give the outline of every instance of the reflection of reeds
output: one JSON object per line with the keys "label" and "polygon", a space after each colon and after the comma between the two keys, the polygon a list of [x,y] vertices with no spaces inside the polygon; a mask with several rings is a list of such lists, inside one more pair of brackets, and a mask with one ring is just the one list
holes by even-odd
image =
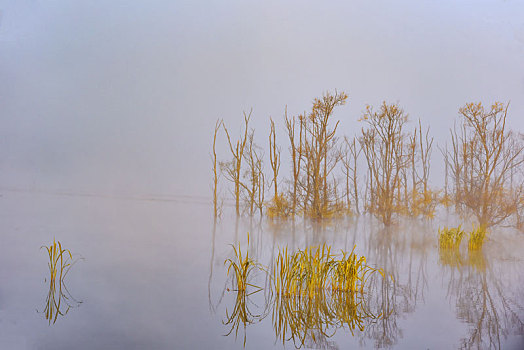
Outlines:
{"label": "reflection of reeds", "polygon": [[480,250],[471,250],[471,248],[468,252],[468,265],[472,267],[477,270],[477,272],[481,273],[485,272],[486,268],[486,260],[484,255],[482,251]]}
{"label": "reflection of reeds", "polygon": [[[254,314],[249,309],[248,304],[253,304],[248,297],[262,289],[248,282],[252,270],[256,267],[264,270],[258,263],[249,258],[248,252],[243,253],[240,248],[233,246],[235,258],[226,260],[230,270],[235,271],[233,284],[237,293],[234,310],[230,315],[226,309],[226,325],[232,325],[227,335],[234,331],[238,336],[238,330],[242,324],[245,332],[246,326],[264,319],[267,311],[272,310],[272,320],[276,336],[284,343],[290,339],[298,348],[311,341],[316,342],[320,339],[325,340],[334,335],[338,328],[347,328],[353,335],[355,330],[363,331],[365,325],[385,317],[388,313],[380,310],[375,314],[368,305],[371,296],[368,292],[370,287],[366,282],[376,271],[384,278],[384,271],[367,266],[365,257],[356,255],[354,250],[350,253],[344,252],[339,256],[332,254],[330,246],[325,244],[318,247],[311,247],[291,253],[285,248],[279,251],[269,275],[271,290],[262,314]],[[253,292],[246,292],[248,287],[254,288]],[[244,332],[244,346],[246,341],[246,336]]]}
{"label": "reflection of reeds", "polygon": [[308,294],[276,294],[271,304],[273,325],[276,336],[284,345],[287,340],[292,340],[297,349],[311,341],[315,342],[332,337],[339,328],[347,329],[354,335],[355,330],[362,332],[366,325],[384,318],[385,312],[374,314],[368,305],[369,295],[358,290],[333,290],[328,288],[319,290],[310,297]]}
{"label": "reflection of reeds", "polygon": [[250,304],[249,296],[261,290],[259,289],[250,293],[246,293],[246,289],[242,290],[237,290],[234,308],[230,315],[226,308],[226,320],[222,322],[226,325],[232,326],[226,336],[230,335],[235,329],[235,337],[239,336],[238,335],[238,331],[241,324],[244,329],[244,338],[243,343],[245,347],[246,341],[246,337],[245,330],[247,325],[260,321],[264,317],[261,315],[253,314],[249,308],[249,302]]}
{"label": "reflection of reeds", "polygon": [[78,304],[82,303],[75,300],[71,295],[64,284],[64,280],[71,268],[76,262],[68,249],[63,249],[60,241],[53,240],[53,244],[49,246],[43,246],[40,248],[46,248],[49,258],[48,266],[50,271],[49,290],[44,311],[45,316],[49,323],[55,323],[59,315],[64,316],[69,310],[73,306],[73,302]]}
{"label": "reflection of reeds", "polygon": [[524,333],[524,323],[520,314],[523,305],[518,299],[519,286],[515,284],[515,280],[507,278],[502,271],[497,271],[492,268],[507,268],[508,265],[492,265],[481,250],[469,250],[467,262],[471,267],[458,275],[451,274],[449,282],[448,296],[456,305],[457,319],[468,324],[468,334],[460,342],[460,349],[496,349],[507,348],[511,342],[507,342],[508,336],[522,334]]}
{"label": "reflection of reeds", "polygon": [[462,258],[461,254],[458,248],[440,248],[439,251],[439,260],[441,264],[445,266],[449,266],[453,268],[459,268],[463,266],[464,262]]}
{"label": "reflection of reeds", "polygon": [[[248,282],[251,279],[253,270],[262,268],[259,264],[249,257],[249,252],[242,253],[240,244],[237,246],[232,245],[234,252],[234,259],[227,258],[224,263],[228,266],[227,273],[229,277],[230,270],[234,272],[233,279],[233,291],[236,291],[235,305],[230,315],[226,308],[226,320],[222,323],[232,326],[226,336],[231,334],[235,329],[235,336],[238,336],[238,330],[242,323],[244,330],[244,347],[246,342],[245,329],[247,325],[255,322],[261,316],[251,313],[248,306],[249,302],[249,296],[261,290],[261,288]],[[247,290],[248,286],[252,287],[256,290],[248,293]],[[248,235],[248,246],[249,244],[249,233]]]}

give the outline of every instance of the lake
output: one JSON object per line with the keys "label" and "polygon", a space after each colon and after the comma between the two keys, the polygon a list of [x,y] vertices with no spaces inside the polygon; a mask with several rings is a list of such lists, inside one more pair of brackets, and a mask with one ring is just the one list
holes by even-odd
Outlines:
{"label": "lake", "polygon": [[[437,229],[459,221],[443,212],[440,221],[412,221],[401,223],[387,231],[370,216],[319,223],[300,220],[282,222],[246,217],[236,218],[227,207],[221,220],[214,222],[211,207],[204,200],[193,197],[141,197],[79,193],[5,190],[0,198],[0,224],[3,252],[0,259],[0,349],[257,349],[302,347],[318,349],[375,348],[419,349],[486,348],[522,349],[524,340],[524,235],[508,229],[494,229],[480,252],[468,252],[466,237],[459,252],[450,254],[438,250]],[[303,298],[300,308],[286,314],[278,313],[293,303],[289,299],[275,300],[267,274],[262,269],[253,274],[253,283],[262,289],[248,296],[248,302],[240,306],[224,261],[233,257],[233,245],[238,245],[269,272],[280,248],[292,251],[325,244],[331,246],[332,253],[351,252],[366,256],[368,265],[385,271],[385,278],[375,273],[354,312],[361,328],[351,329],[341,316],[348,304],[328,293],[314,302]],[[47,319],[44,311],[49,293],[49,259],[45,249],[54,239],[72,252],[74,264],[65,278],[60,310],[63,314],[52,320]],[[305,328],[291,329],[292,317],[297,317]],[[236,309],[248,316],[227,321]],[[285,333],[277,324],[289,326]]]}

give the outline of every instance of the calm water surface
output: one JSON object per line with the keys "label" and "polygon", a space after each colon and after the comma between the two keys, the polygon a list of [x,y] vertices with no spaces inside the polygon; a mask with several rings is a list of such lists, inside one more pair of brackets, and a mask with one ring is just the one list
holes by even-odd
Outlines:
{"label": "calm water surface", "polygon": [[[407,349],[487,348],[522,349],[524,344],[524,235],[508,231],[493,232],[480,254],[468,254],[464,241],[459,257],[438,253],[436,234],[439,223],[408,223],[386,233],[369,218],[327,224],[321,227],[302,222],[279,224],[256,220],[236,219],[225,214],[221,221],[214,224],[210,207],[195,200],[181,198],[160,200],[5,191],[0,198],[0,234],[3,252],[0,256],[0,349],[220,349],[243,348],[256,349],[304,347],[311,348],[344,349],[357,347]],[[234,243],[238,243],[263,265],[270,266],[279,249],[287,246],[291,250],[327,243],[336,251],[351,251],[355,245],[357,254],[366,256],[368,264],[385,269],[389,279],[374,278],[367,298],[370,308],[389,310],[384,318],[363,318],[364,329],[352,332],[334,318],[330,326],[314,325],[301,340],[284,339],[274,328],[275,305],[268,302],[268,288],[251,296],[247,311],[253,315],[246,324],[240,320],[229,336],[225,336],[233,327],[226,320],[235,307],[236,296],[224,266],[224,260],[232,256]],[[51,244],[55,237],[79,259],[64,280],[71,297],[67,300],[70,310],[50,325],[43,312],[49,292],[47,254],[41,246]],[[268,281],[262,272],[254,276],[257,284],[263,286]]]}

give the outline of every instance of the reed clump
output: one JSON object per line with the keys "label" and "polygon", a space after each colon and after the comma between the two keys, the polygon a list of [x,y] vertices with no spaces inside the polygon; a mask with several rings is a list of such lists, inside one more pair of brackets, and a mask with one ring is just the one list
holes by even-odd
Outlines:
{"label": "reed clump", "polygon": [[315,248],[311,247],[307,249],[298,251],[290,254],[286,248],[278,253],[272,272],[273,287],[276,294],[285,296],[305,296],[312,297],[317,293],[321,293],[324,289],[332,261],[332,257],[330,252],[330,248],[324,244],[320,247]]}
{"label": "reed clump", "polygon": [[458,250],[463,237],[465,233],[461,228],[461,225],[456,228],[449,228],[445,227],[442,229],[438,228],[439,242],[439,249],[454,249]]}
{"label": "reed clump", "polygon": [[[244,347],[246,343],[246,337],[245,330],[247,325],[254,323],[262,316],[252,313],[249,307],[250,300],[249,297],[253,294],[258,292],[263,289],[249,282],[253,277],[253,271],[264,268],[254,260],[250,258],[248,248],[244,253],[238,243],[238,246],[232,245],[235,257],[226,259],[224,263],[227,267],[227,276],[233,271],[232,278],[232,291],[236,292],[235,305],[231,314],[226,308],[226,319],[223,323],[231,327],[227,335],[231,334],[234,329],[237,338],[239,329],[242,324],[244,331]],[[252,287],[253,290],[248,292],[248,287]],[[248,235],[248,247],[249,245],[249,233]]]}
{"label": "reed clump", "polygon": [[467,260],[463,258],[459,248],[462,240],[466,233],[460,226],[456,228],[447,228],[439,229],[439,254],[440,260],[444,265],[448,265],[454,267],[459,267],[466,263],[476,268],[480,271],[484,268],[485,262],[481,251],[487,234],[487,230],[486,227],[481,225],[477,226],[474,225],[471,231],[467,233],[468,237],[468,255]]}
{"label": "reed clump", "polygon": [[477,226],[479,227],[473,227],[473,230],[469,233],[468,246],[469,251],[472,251],[481,250],[483,246],[487,233],[487,231],[485,227],[481,225]]}
{"label": "reed clump", "polygon": [[[231,245],[234,252],[234,258],[230,258],[226,259],[224,263],[227,267],[227,275],[229,276],[230,272],[233,271],[233,290],[241,292],[245,292],[248,286],[250,286],[259,289],[261,288],[248,282],[250,280],[253,271],[260,268],[260,265],[255,261],[249,257],[249,252],[247,248],[244,254],[241,249],[240,244],[237,245],[239,246]],[[249,234],[248,236],[248,246],[249,244]]]}
{"label": "reed clump", "polygon": [[317,247],[311,247],[291,253],[285,248],[279,251],[272,273],[272,277],[274,293],[273,308],[273,324],[277,337],[282,339],[283,344],[288,340],[292,340],[297,348],[301,347],[309,340],[316,342],[320,339],[332,337],[338,328],[348,328],[353,335],[356,329],[363,331],[367,322],[374,322],[386,316],[383,312],[376,314],[370,311],[367,302],[368,295],[365,290],[366,280],[377,271],[384,278],[384,271],[367,265],[365,257],[355,254],[355,248],[350,253],[344,252],[339,255],[332,254],[330,247],[325,244]]}
{"label": "reed clump", "polygon": [[372,273],[378,272],[384,277],[384,271],[367,265],[365,256],[359,256],[354,252],[355,248],[349,253],[343,251],[338,256],[331,253],[331,248],[325,244],[318,247],[312,247],[292,253],[288,252],[287,248],[280,250],[272,271],[272,277],[275,293],[285,296],[303,296],[311,298],[328,290],[335,292],[341,291],[348,292],[363,292],[367,280]]}
{"label": "reed clump", "polygon": [[346,252],[342,252],[342,258],[333,261],[332,266],[331,285],[333,291],[348,291],[353,292],[355,291],[364,292],[364,287],[369,276],[377,271],[383,277],[385,277],[383,270],[374,268],[366,264],[366,256],[358,256],[355,252],[356,245],[349,254]]}
{"label": "reed clump", "polygon": [[[366,325],[387,317],[387,313],[382,311],[372,312],[369,304],[371,283],[367,282],[376,271],[384,278],[384,271],[367,265],[365,256],[358,256],[355,252],[356,247],[349,253],[343,251],[339,254],[333,254],[329,245],[324,244],[292,252],[285,248],[279,250],[270,270],[265,268],[249,257],[248,252],[243,252],[239,246],[233,246],[234,257],[225,261],[229,272],[234,271],[234,289],[237,293],[234,310],[230,315],[226,310],[227,319],[223,324],[232,325],[228,335],[235,331],[235,335],[242,324],[245,330],[247,325],[262,321],[271,310],[273,325],[276,335],[284,343],[291,339],[298,349],[311,341],[315,342],[320,339],[326,339],[334,335],[337,329],[342,328],[349,329],[353,335],[355,330],[363,331]],[[266,294],[264,311],[259,314],[253,314],[248,306],[250,295],[262,290],[248,281],[255,266],[268,273],[270,292]],[[254,291],[249,293],[245,292],[249,286],[254,287]],[[247,339],[244,334],[244,346]]]}
{"label": "reed clump", "polygon": [[58,316],[65,316],[72,306],[82,303],[74,299],[69,292],[64,284],[64,280],[70,270],[77,260],[73,260],[73,256],[69,249],[62,248],[61,242],[54,239],[52,244],[48,246],[43,246],[40,248],[45,248],[49,256],[48,266],[50,274],[49,281],[49,289],[44,310],[45,318],[48,320],[49,324],[57,322]]}

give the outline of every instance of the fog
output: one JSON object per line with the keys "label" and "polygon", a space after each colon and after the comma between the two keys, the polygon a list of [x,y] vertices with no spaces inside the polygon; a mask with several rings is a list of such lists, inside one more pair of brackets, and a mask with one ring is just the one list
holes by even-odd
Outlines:
{"label": "fog", "polygon": [[[252,125],[257,143],[266,148],[270,116],[275,120],[281,144],[286,151],[283,117],[286,105],[291,116],[310,109],[312,99],[335,89],[349,93],[349,103],[335,112],[341,121],[339,133],[351,136],[360,131],[358,120],[366,104],[377,105],[382,101],[398,102],[413,120],[420,118],[425,125],[429,125],[437,143],[444,146],[461,106],[470,101],[481,101],[488,105],[497,100],[510,103],[508,122],[512,129],[524,130],[524,2],[514,1],[314,1],[252,1],[87,1],[0,1],[0,185],[3,190],[35,190],[98,194],[210,196],[211,166],[209,157],[215,120],[221,117],[234,134],[240,129],[243,111],[253,110]],[[439,183],[440,152],[434,149],[433,181]],[[219,159],[228,158],[225,140],[222,134],[219,140]]]}

